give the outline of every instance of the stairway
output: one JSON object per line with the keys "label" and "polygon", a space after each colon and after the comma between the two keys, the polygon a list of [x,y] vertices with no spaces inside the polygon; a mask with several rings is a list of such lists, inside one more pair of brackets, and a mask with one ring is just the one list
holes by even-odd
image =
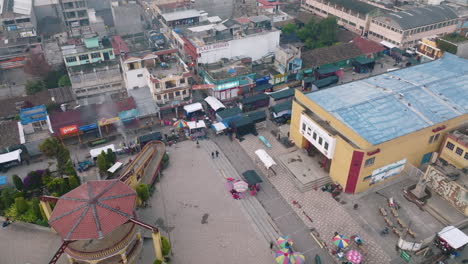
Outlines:
{"label": "stairway", "polygon": [[[267,243],[276,241],[280,235],[280,231],[276,225],[260,203],[256,197],[247,194],[247,198],[239,200],[243,209],[254,224],[254,228],[264,237]],[[220,172],[220,177],[231,178],[239,180],[243,180],[224,154],[212,160],[214,165]],[[209,140],[204,140],[199,143],[205,151],[210,155],[217,150],[217,151],[222,152],[215,143]]]}
{"label": "stairway", "polygon": [[297,189],[301,192],[306,192],[311,190],[315,188],[319,188],[327,184],[332,183],[332,179],[328,175],[324,177],[318,179],[304,184],[298,180],[285,164],[280,160],[279,161],[279,165],[277,169],[277,174],[283,174],[287,176],[293,183]]}

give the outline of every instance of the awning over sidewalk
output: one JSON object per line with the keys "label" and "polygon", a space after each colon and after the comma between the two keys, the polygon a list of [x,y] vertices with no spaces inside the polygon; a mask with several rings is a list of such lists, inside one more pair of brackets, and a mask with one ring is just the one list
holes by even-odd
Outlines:
{"label": "awning over sidewalk", "polygon": [[457,249],[467,244],[468,242],[468,236],[463,232],[457,228],[453,226],[448,226],[444,228],[438,233],[438,234],[440,238],[446,241],[452,248]]}
{"label": "awning over sidewalk", "polygon": [[0,155],[0,164],[9,162],[13,161],[17,160],[15,161],[21,162],[21,158],[20,155],[22,151],[23,150],[19,149],[17,150],[3,154]]}
{"label": "awning over sidewalk", "polygon": [[262,149],[259,149],[255,151],[255,153],[259,158],[265,166],[268,169],[274,165],[277,165],[275,161],[272,158],[266,151]]}

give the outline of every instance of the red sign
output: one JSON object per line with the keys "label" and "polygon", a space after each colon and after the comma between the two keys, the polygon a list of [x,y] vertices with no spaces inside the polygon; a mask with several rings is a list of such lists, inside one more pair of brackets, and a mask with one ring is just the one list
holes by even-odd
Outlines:
{"label": "red sign", "polygon": [[73,126],[69,126],[60,128],[60,134],[63,135],[71,134],[77,132],[78,132],[78,128],[77,125],[71,125]]}
{"label": "red sign", "polygon": [[213,84],[204,84],[200,85],[192,85],[192,90],[197,90],[210,89],[215,87],[215,85]]}

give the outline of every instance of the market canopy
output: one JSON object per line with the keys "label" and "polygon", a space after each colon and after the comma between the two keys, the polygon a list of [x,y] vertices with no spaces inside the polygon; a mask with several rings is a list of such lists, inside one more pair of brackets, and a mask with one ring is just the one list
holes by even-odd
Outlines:
{"label": "market canopy", "polygon": [[249,170],[242,173],[242,174],[244,178],[249,185],[250,186],[255,185],[255,184],[263,182],[259,175],[253,170]]}
{"label": "market canopy", "polygon": [[446,241],[453,249],[457,249],[467,244],[468,242],[468,236],[463,232],[457,228],[453,226],[448,226],[444,228],[438,233],[438,234],[440,238]]}
{"label": "market canopy", "polygon": [[208,104],[214,111],[218,111],[219,109],[226,108],[218,99],[212,96],[209,96],[204,99]]}
{"label": "market canopy", "polygon": [[114,165],[107,170],[109,173],[113,173],[119,169],[119,168],[124,164],[120,162],[116,162]]}
{"label": "market canopy", "polygon": [[317,73],[321,75],[328,74],[335,72],[339,70],[340,70],[340,68],[336,66],[332,65],[329,66],[321,67],[318,69],[317,68]]}
{"label": "market canopy", "polygon": [[255,112],[253,112],[248,114],[247,116],[255,123],[266,121],[266,112],[263,110]]}
{"label": "market canopy", "polygon": [[273,85],[269,83],[264,83],[266,84],[256,85],[257,86],[253,87],[253,91],[258,92],[264,92],[266,90],[272,89]]}
{"label": "market canopy", "polygon": [[245,105],[255,103],[259,101],[266,100],[270,99],[269,98],[268,94],[260,93],[249,97],[244,98],[242,101],[242,105]]}
{"label": "market canopy", "polygon": [[188,126],[190,130],[195,129],[202,128],[206,128],[205,122],[202,120],[198,120],[197,122],[193,121],[191,121],[187,122]]}
{"label": "market canopy", "polygon": [[262,149],[259,149],[255,151],[255,153],[259,158],[265,166],[268,169],[274,165],[277,165],[275,161],[273,159],[266,151]]}
{"label": "market canopy", "polygon": [[220,122],[212,124],[212,126],[215,130],[218,133],[225,130],[227,127],[223,122]]}
{"label": "market canopy", "polygon": [[21,162],[21,157],[20,155],[22,151],[23,150],[19,149],[17,150],[3,154],[0,155],[0,164],[9,162],[13,161],[16,161]]}
{"label": "market canopy", "polygon": [[286,101],[275,105],[271,107],[270,106],[270,111],[277,114],[283,111],[291,110],[292,108],[292,101]]}
{"label": "market canopy", "polygon": [[295,90],[295,89],[288,88],[277,92],[271,93],[269,94],[275,101],[287,98],[294,96]]}
{"label": "market canopy", "polygon": [[231,108],[225,109],[217,113],[217,117],[218,116],[222,119],[224,119],[238,115],[243,111],[238,107],[235,107]]}
{"label": "market canopy", "polygon": [[198,103],[194,103],[192,104],[186,105],[183,107],[186,112],[189,113],[195,112],[198,111],[202,111],[203,109],[202,104],[197,102]]}
{"label": "market canopy", "polygon": [[107,154],[107,150],[110,149],[114,152],[115,152],[115,148],[114,144],[111,144],[106,146],[90,150],[90,154],[92,158],[95,158],[102,153],[102,151],[106,152]]}

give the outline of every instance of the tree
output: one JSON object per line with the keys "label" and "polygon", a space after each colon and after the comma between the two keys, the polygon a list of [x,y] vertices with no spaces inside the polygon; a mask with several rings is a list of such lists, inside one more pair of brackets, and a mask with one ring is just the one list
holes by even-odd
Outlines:
{"label": "tree", "polygon": [[33,212],[34,215],[39,219],[43,219],[43,217],[41,213],[39,198],[35,197],[31,200],[31,208]]}
{"label": "tree", "polygon": [[71,82],[69,77],[66,73],[65,75],[61,76],[58,81],[58,86],[61,87],[67,87],[71,86]]}
{"label": "tree", "polygon": [[166,237],[162,236],[161,235],[162,252],[163,256],[165,256],[169,255],[169,254],[171,250],[171,246],[170,242]]}
{"label": "tree", "polygon": [[97,156],[97,166],[100,172],[106,172],[109,168],[109,164],[106,158],[106,155],[103,150],[103,152]]}
{"label": "tree", "polygon": [[48,183],[47,187],[50,193],[57,193],[59,197],[60,196],[68,192],[69,191],[69,187],[65,179],[61,178],[54,178],[53,180]]}
{"label": "tree", "polygon": [[24,179],[23,184],[25,190],[32,190],[40,188],[42,185],[42,177],[43,171],[39,170],[35,171],[30,171]]}
{"label": "tree", "polygon": [[68,179],[68,184],[70,188],[70,190],[72,190],[79,186],[80,185],[79,178],[76,176],[70,176]]}
{"label": "tree", "polygon": [[329,46],[333,45],[336,41],[337,28],[338,28],[336,20],[334,17],[329,17],[324,19],[317,23],[314,19],[309,20],[309,22],[304,25],[304,27],[297,31],[297,35],[305,44],[306,48],[311,49]]}
{"label": "tree", "polygon": [[108,161],[109,165],[113,165],[116,161],[116,154],[112,151],[113,150],[109,148],[108,150],[107,148],[106,159]]}
{"label": "tree", "polygon": [[23,189],[23,182],[21,178],[17,175],[16,174],[12,176],[12,179],[16,189],[20,191],[24,190]]}
{"label": "tree", "polygon": [[27,73],[44,78],[47,77],[51,69],[50,65],[47,62],[43,54],[41,53],[37,53],[35,54],[31,54],[29,58],[27,59],[24,67],[24,71]]}
{"label": "tree", "polygon": [[57,162],[57,169],[60,175],[76,175],[76,172],[71,161],[69,150],[60,143],[57,139],[53,138],[49,138],[39,145],[39,148],[44,155],[50,158],[55,158]]}
{"label": "tree", "polygon": [[14,203],[14,199],[13,196],[15,192],[12,188],[4,188],[1,192],[1,197],[0,195],[3,205],[4,208],[7,209]]}
{"label": "tree", "polygon": [[15,198],[15,206],[18,213],[21,214],[25,213],[29,208],[29,206],[26,200],[22,197],[17,197],[19,198]]}
{"label": "tree", "polygon": [[136,188],[137,195],[140,200],[144,203],[149,199],[149,190],[148,185],[140,183]]}
{"label": "tree", "polygon": [[289,23],[287,24],[282,27],[282,32],[285,34],[292,34],[296,32],[297,30],[297,25],[294,23]]}
{"label": "tree", "polygon": [[44,81],[40,80],[38,81],[28,80],[25,85],[26,92],[28,95],[32,95],[47,89],[45,85]]}

